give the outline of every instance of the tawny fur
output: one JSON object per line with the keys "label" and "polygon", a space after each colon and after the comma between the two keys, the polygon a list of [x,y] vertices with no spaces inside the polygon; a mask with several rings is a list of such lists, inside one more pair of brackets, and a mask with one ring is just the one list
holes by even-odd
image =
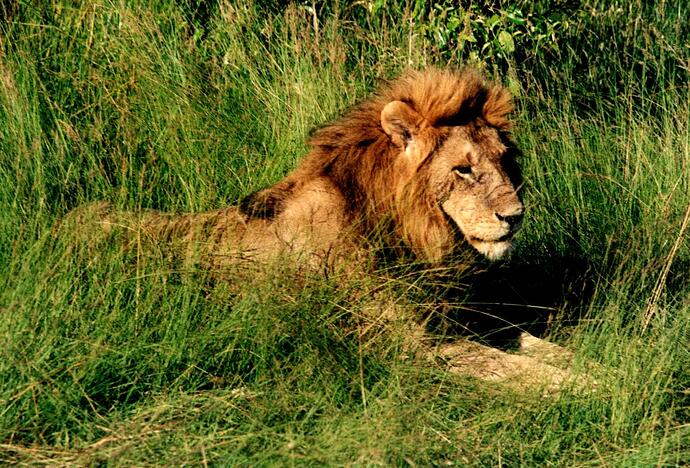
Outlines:
{"label": "tawny fur", "polygon": [[[516,190],[515,174],[505,163],[513,167],[507,115],[512,109],[511,96],[503,87],[486,83],[475,71],[446,71],[433,69],[422,72],[409,72],[381,89],[374,97],[353,108],[342,118],[315,131],[309,142],[311,149],[296,169],[275,185],[244,198],[238,206],[207,213],[174,215],[153,211],[134,213],[119,212],[102,203],[76,210],[71,216],[85,223],[96,222],[107,231],[119,227],[157,243],[165,242],[184,250],[186,256],[213,267],[221,267],[240,258],[267,258],[279,253],[289,253],[304,257],[307,263],[331,262],[357,251],[376,233],[388,246],[411,251],[421,259],[439,262],[465,240],[485,255],[496,259],[507,252],[516,227],[504,220],[522,216],[522,205]],[[471,167],[475,172],[468,176],[457,169]]]}
{"label": "tawny fur", "polygon": [[[268,260],[282,254],[293,255],[303,264],[320,266],[348,258],[360,260],[375,236],[393,251],[408,250],[424,261],[440,262],[457,248],[468,245],[490,258],[499,258],[508,252],[524,210],[517,189],[521,180],[514,158],[515,151],[507,133],[512,105],[509,93],[500,86],[488,84],[475,71],[432,71],[410,72],[381,89],[375,96],[350,110],[342,118],[317,130],[309,140],[310,150],[298,167],[275,185],[244,198],[237,206],[204,213],[175,215],[152,210],[123,213],[104,201],[74,209],[61,224],[91,239],[94,231],[86,228],[95,225],[101,233],[120,232],[132,243],[166,248],[186,261],[211,269],[222,269],[243,260]],[[556,348],[563,355],[562,348],[531,338],[550,352],[533,352],[528,356],[516,356],[461,340],[429,354],[446,356],[451,370],[490,379],[537,380],[548,385],[559,385],[569,374],[542,359]],[[411,338],[415,344],[428,351],[423,339]]]}

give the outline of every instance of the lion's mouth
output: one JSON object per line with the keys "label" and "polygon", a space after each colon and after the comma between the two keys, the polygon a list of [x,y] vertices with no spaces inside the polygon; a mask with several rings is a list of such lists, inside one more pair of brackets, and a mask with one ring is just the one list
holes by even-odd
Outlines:
{"label": "lion's mouth", "polygon": [[492,239],[483,239],[475,237],[468,237],[467,240],[471,246],[490,260],[498,260],[505,257],[509,253],[512,248],[512,244],[513,232],[500,237]]}
{"label": "lion's mouth", "polygon": [[489,243],[493,243],[506,242],[512,240],[515,234],[514,232],[510,232],[500,237],[491,239],[487,238],[481,238],[472,236],[468,236],[468,241],[473,242]]}

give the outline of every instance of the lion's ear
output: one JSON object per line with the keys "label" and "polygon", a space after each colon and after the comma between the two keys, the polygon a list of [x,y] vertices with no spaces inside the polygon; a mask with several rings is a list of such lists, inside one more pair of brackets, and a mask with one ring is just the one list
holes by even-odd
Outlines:
{"label": "lion's ear", "polygon": [[407,145],[408,141],[412,139],[418,131],[421,120],[421,116],[413,109],[408,105],[401,101],[393,101],[385,105],[381,113],[381,124],[384,131],[397,146],[404,147]]}

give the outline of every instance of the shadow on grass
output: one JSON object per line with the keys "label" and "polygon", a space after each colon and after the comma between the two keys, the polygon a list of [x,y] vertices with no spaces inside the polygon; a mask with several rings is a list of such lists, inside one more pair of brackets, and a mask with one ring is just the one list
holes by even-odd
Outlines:
{"label": "shadow on grass", "polygon": [[525,331],[540,338],[553,331],[555,325],[562,326],[577,323],[592,298],[596,281],[590,262],[583,258],[551,258],[548,263],[524,263],[488,264],[485,269],[473,276],[470,284],[460,287],[449,288],[442,303],[438,306],[435,315],[430,318],[428,327],[431,331],[450,337],[465,336],[501,349],[515,348],[521,332]]}

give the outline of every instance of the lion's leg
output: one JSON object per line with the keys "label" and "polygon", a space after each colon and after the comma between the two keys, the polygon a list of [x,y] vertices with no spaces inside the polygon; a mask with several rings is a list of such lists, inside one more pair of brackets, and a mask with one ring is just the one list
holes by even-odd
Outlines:
{"label": "lion's leg", "polygon": [[178,215],[160,212],[155,210],[127,211],[118,210],[109,202],[100,201],[80,206],[71,211],[57,223],[53,231],[55,237],[86,247],[95,247],[105,240],[115,236],[124,249],[154,244],[158,248],[177,250],[185,250],[191,242],[195,240],[208,224],[208,218],[213,217],[210,213]]}
{"label": "lion's leg", "polygon": [[557,345],[524,333],[520,339],[521,347],[513,354],[475,342],[463,337],[447,342],[429,334],[424,323],[420,323],[415,317],[414,307],[382,294],[361,311],[368,319],[364,332],[369,328],[384,325],[396,333],[404,335],[405,354],[436,363],[441,362],[452,373],[470,376],[487,381],[502,383],[521,389],[538,389],[550,392],[556,391],[572,378],[571,363],[572,353]]}
{"label": "lion's leg", "polygon": [[570,350],[551,342],[534,336],[527,332],[522,332],[519,337],[519,343],[518,354],[530,357],[542,362],[560,367],[566,367],[571,365],[574,356]]}
{"label": "lion's leg", "polygon": [[450,343],[445,343],[435,348],[430,356],[443,358],[451,372],[472,376],[485,380],[503,382],[520,389],[540,388],[547,392],[557,391],[566,385],[571,389],[588,392],[600,387],[605,370],[595,362],[586,362],[575,371],[574,354],[569,350],[553,343],[535,337],[525,332],[520,335],[520,345],[515,354],[506,352],[464,339],[460,339]]}
{"label": "lion's leg", "polygon": [[89,243],[97,241],[112,234],[122,235],[125,239],[135,237],[137,233],[151,225],[150,219],[155,212],[129,212],[118,210],[109,202],[99,201],[80,206],[67,213],[57,226],[55,232],[62,236]]}
{"label": "lion's leg", "polygon": [[76,233],[95,235],[99,232],[107,235],[116,232],[121,233],[126,237],[141,236],[157,241],[169,241],[173,242],[177,240],[190,241],[209,238],[214,227],[219,217],[224,215],[229,216],[224,210],[213,212],[186,214],[173,214],[149,209],[137,211],[124,211],[115,209],[111,203],[102,201],[87,204],[76,208],[68,213],[59,224],[60,231],[70,230]]}
{"label": "lion's leg", "polygon": [[86,204],[78,207],[72,210],[56,223],[53,229],[53,236],[65,240],[74,240],[80,243],[92,244],[108,235],[112,232],[111,225],[109,219],[113,210],[113,204],[103,201]]}
{"label": "lion's leg", "polygon": [[445,343],[434,350],[435,355],[444,358],[450,372],[476,377],[483,380],[503,382],[521,389],[534,388],[541,388],[547,391],[556,391],[570,378],[571,373],[568,367],[564,368],[549,364],[531,356],[509,353],[464,339],[460,339],[451,343]]}

